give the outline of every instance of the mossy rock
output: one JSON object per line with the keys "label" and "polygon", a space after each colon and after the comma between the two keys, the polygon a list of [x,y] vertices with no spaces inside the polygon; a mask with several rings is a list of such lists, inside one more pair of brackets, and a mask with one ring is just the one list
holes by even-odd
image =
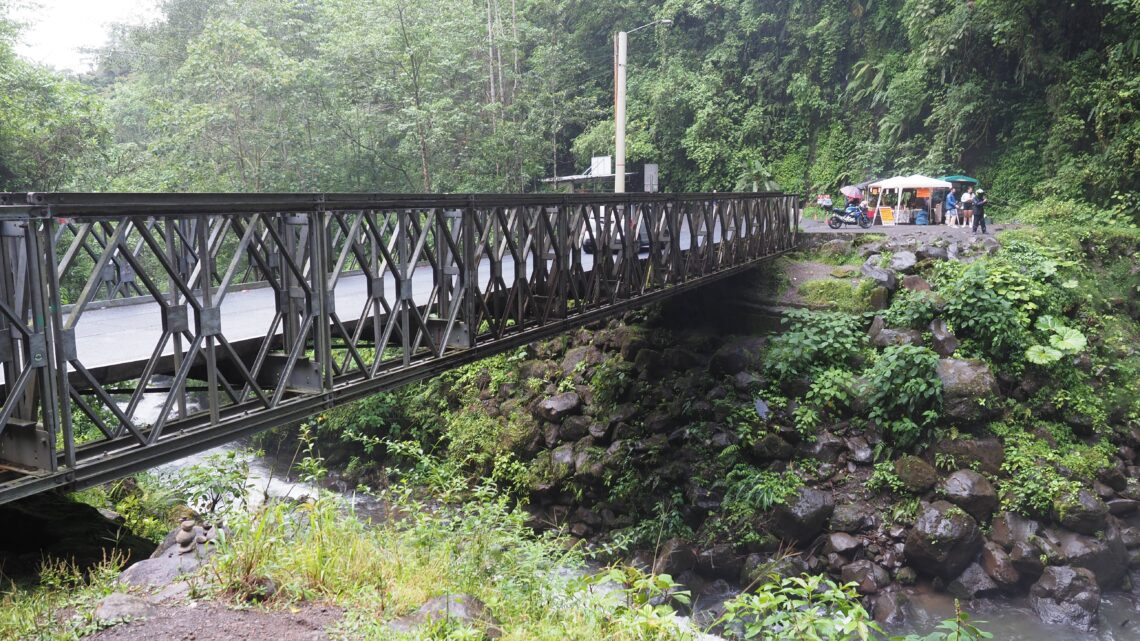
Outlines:
{"label": "mossy rock", "polygon": [[529,490],[533,493],[547,493],[555,490],[574,473],[575,458],[572,446],[568,444],[549,452],[544,452],[534,459],[529,466],[527,484]]}
{"label": "mossy rock", "polygon": [[874,286],[874,282],[862,279],[856,280],[846,279],[842,280],[830,279],[809,280],[799,286],[798,293],[809,305],[852,313],[862,313],[871,309],[871,291]]}
{"label": "mossy rock", "polygon": [[1075,492],[1065,492],[1056,497],[1053,502],[1053,515],[1055,519],[1068,529],[1087,535],[1092,535],[1105,529],[1107,523],[1108,507],[1095,493],[1088,489],[1083,488]]}
{"label": "mossy rock", "polygon": [[858,267],[848,265],[844,265],[836,268],[831,271],[830,274],[833,278],[842,279],[847,279],[859,276],[859,271]]}
{"label": "mossy rock", "polygon": [[938,474],[932,466],[917,456],[907,455],[896,460],[894,466],[896,474],[906,489],[917,494],[925,493],[934,487],[939,479]]}

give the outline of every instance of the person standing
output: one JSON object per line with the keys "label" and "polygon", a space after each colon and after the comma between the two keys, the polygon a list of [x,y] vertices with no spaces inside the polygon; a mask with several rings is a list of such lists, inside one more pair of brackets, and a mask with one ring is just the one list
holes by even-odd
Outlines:
{"label": "person standing", "polygon": [[958,201],[954,188],[951,188],[947,195],[944,204],[945,218],[944,222],[948,225],[957,225],[959,221],[958,216]]}
{"label": "person standing", "polygon": [[972,222],[972,216],[975,196],[973,187],[968,187],[963,195],[961,199],[960,205],[962,221],[962,226],[970,226]]}
{"label": "person standing", "polygon": [[979,188],[973,202],[973,214],[972,233],[977,233],[980,223],[981,232],[986,235],[987,231],[985,216],[985,208],[988,202],[985,196],[985,191]]}

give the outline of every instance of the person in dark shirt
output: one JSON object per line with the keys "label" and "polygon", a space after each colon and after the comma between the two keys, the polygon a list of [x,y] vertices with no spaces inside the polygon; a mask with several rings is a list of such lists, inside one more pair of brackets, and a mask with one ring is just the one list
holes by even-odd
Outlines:
{"label": "person in dark shirt", "polygon": [[978,188],[973,203],[973,212],[972,233],[977,233],[980,224],[982,234],[987,234],[985,215],[985,208],[988,202],[985,195],[985,190]]}

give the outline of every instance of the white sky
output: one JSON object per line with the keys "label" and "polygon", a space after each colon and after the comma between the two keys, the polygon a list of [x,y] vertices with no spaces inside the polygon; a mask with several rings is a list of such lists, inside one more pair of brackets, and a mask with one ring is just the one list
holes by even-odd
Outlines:
{"label": "white sky", "polygon": [[11,15],[15,20],[25,25],[20,35],[20,42],[15,51],[27,59],[59,69],[80,72],[89,70],[91,60],[79,50],[105,45],[110,25],[117,22],[136,24],[152,20],[157,16],[156,0],[13,0]]}

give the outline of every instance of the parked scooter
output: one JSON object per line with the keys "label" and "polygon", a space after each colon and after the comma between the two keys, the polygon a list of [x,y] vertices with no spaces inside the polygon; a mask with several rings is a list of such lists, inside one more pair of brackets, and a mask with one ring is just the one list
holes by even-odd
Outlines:
{"label": "parked scooter", "polygon": [[850,203],[844,211],[834,207],[827,208],[829,215],[827,221],[828,226],[832,229],[838,229],[845,225],[857,225],[861,228],[865,229],[871,227],[872,221],[867,212],[867,204],[865,200],[860,204]]}

